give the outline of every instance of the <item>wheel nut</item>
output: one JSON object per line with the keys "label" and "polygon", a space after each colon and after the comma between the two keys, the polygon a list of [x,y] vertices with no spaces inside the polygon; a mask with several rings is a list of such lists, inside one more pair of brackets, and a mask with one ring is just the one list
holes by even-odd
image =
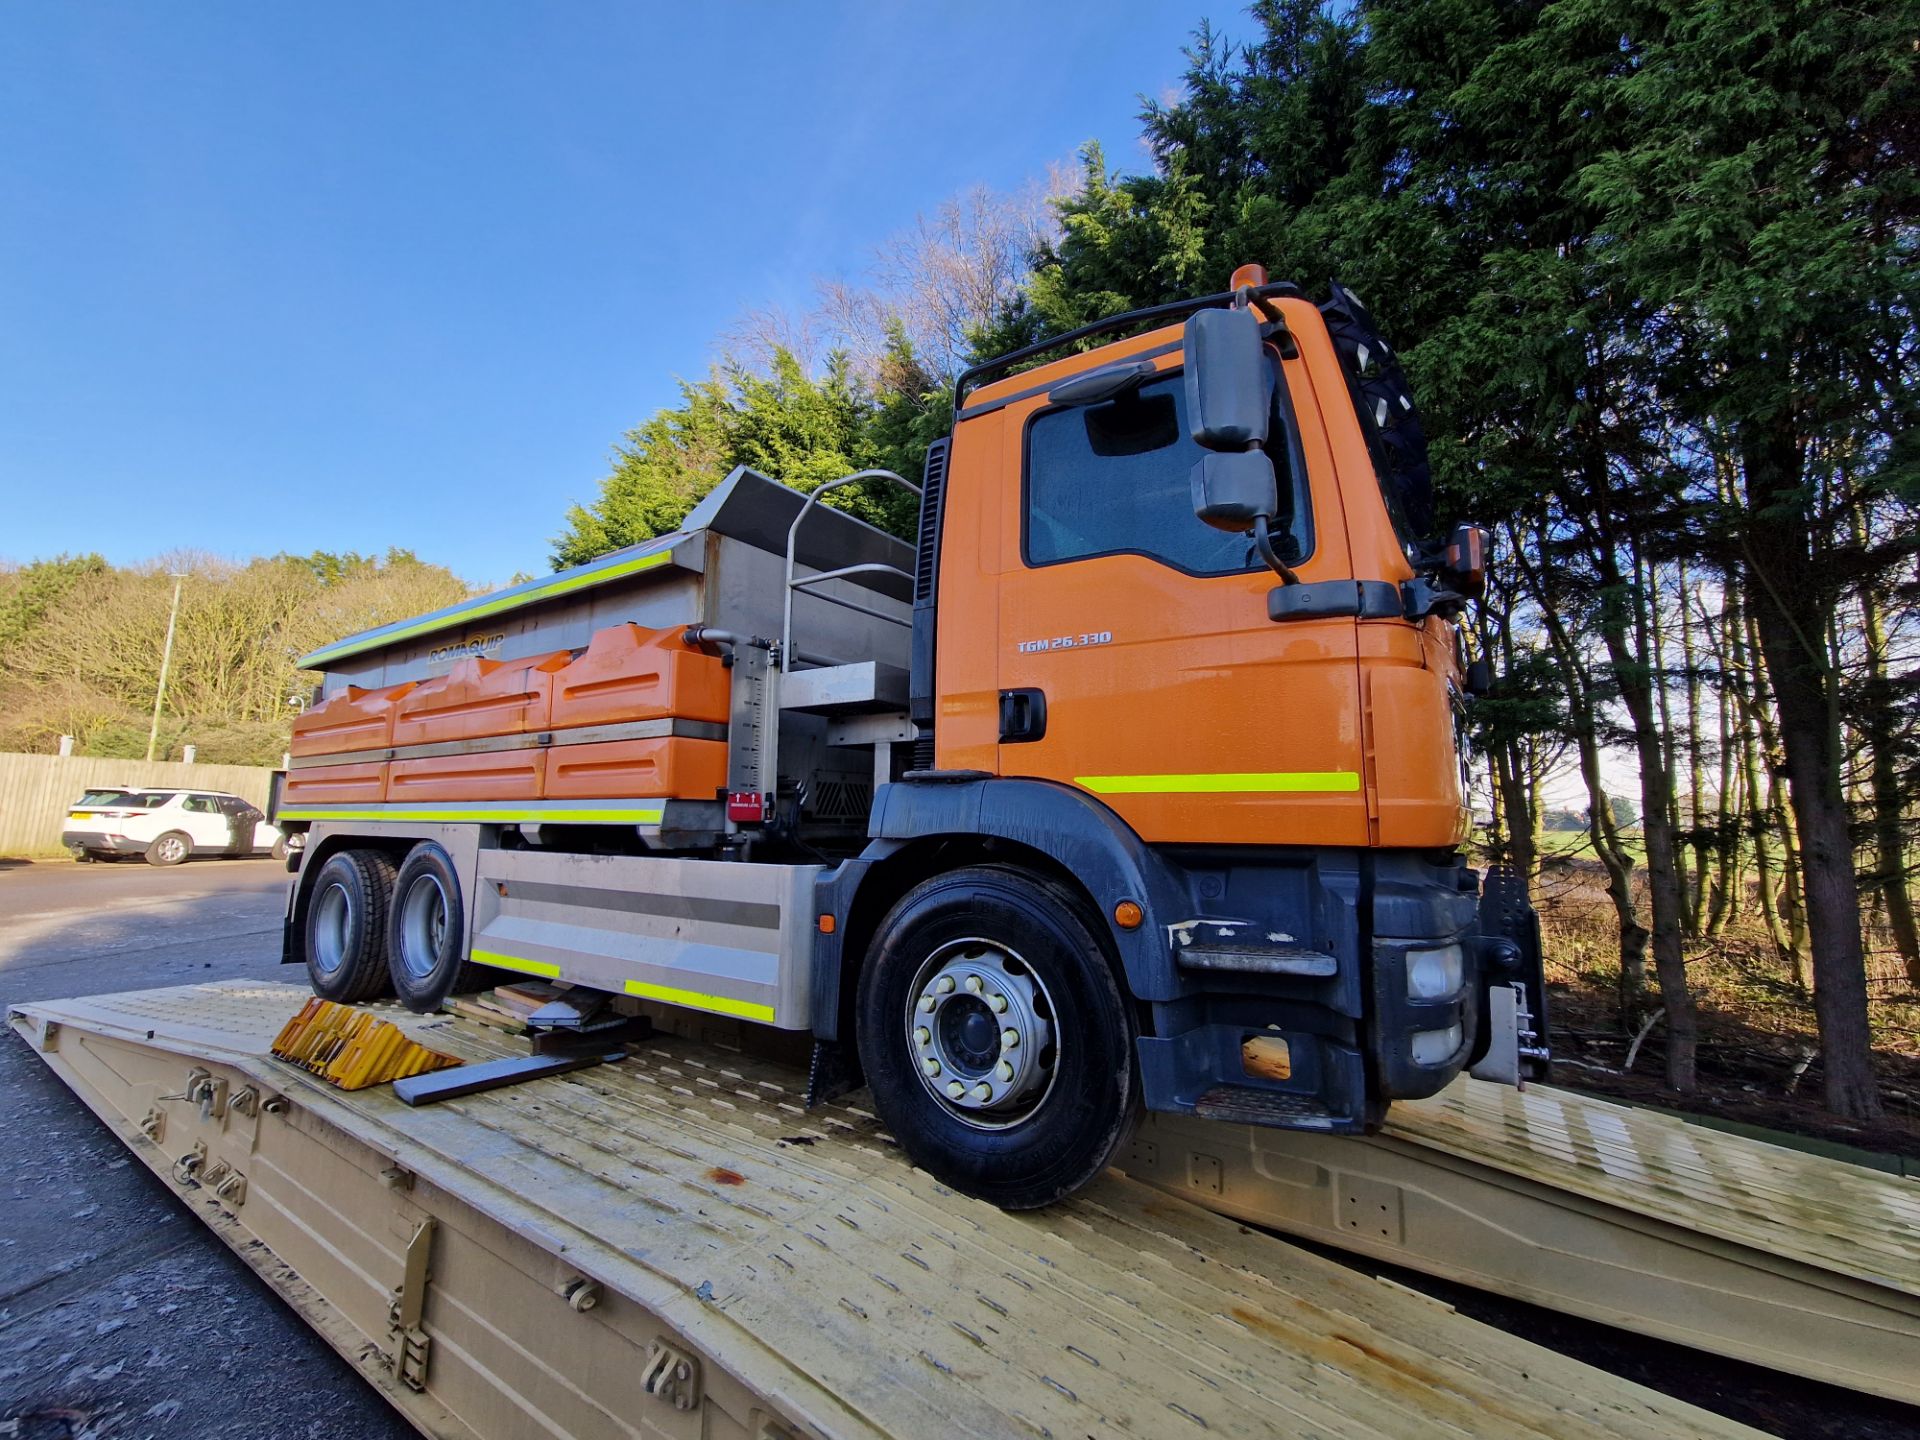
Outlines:
{"label": "wheel nut", "polygon": [[924,1046],[930,1043],[930,1031],[926,1026],[916,1027],[914,1034],[915,1042],[919,1045]]}
{"label": "wheel nut", "polygon": [[939,994],[947,994],[953,992],[955,988],[955,982],[951,976],[943,975],[937,980],[935,988]]}
{"label": "wheel nut", "polygon": [[1008,1028],[1001,1032],[1001,1044],[1003,1049],[1009,1049],[1017,1047],[1020,1041],[1020,1034],[1016,1029]]}
{"label": "wheel nut", "polygon": [[947,1093],[950,1098],[958,1100],[965,1094],[965,1085],[958,1081],[951,1081],[947,1087]]}
{"label": "wheel nut", "polygon": [[991,1098],[992,1092],[990,1084],[983,1082],[975,1086],[973,1093],[975,1098],[983,1101]]}
{"label": "wheel nut", "polygon": [[1014,1078],[1015,1071],[1013,1066],[1010,1062],[1002,1061],[997,1068],[997,1072],[1001,1081],[1010,1083]]}
{"label": "wheel nut", "polygon": [[969,992],[977,994],[983,989],[983,983],[978,975],[967,975],[965,982],[965,987]]}
{"label": "wheel nut", "polygon": [[928,1057],[923,1060],[923,1072],[930,1077],[936,1077],[941,1071],[941,1065],[939,1059]]}
{"label": "wheel nut", "polygon": [[988,1002],[992,1010],[997,1013],[1005,1013],[1008,1007],[1008,1001],[1004,995],[996,993],[988,998]]}
{"label": "wheel nut", "polygon": [[922,1012],[930,1013],[937,1008],[938,1002],[932,995],[922,996],[918,1006]]}

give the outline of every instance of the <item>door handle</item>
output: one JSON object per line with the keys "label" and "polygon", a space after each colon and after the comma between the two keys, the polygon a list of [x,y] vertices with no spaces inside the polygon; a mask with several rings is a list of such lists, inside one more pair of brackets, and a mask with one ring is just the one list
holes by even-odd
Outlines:
{"label": "door handle", "polygon": [[1047,708],[1044,692],[1036,688],[1001,690],[999,697],[1000,713],[1000,743],[1020,743],[1043,739],[1046,729]]}

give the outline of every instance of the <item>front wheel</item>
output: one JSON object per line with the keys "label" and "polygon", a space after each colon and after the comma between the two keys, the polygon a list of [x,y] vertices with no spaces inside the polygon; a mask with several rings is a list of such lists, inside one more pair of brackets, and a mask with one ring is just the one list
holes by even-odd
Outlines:
{"label": "front wheel", "polygon": [[880,1116],[913,1162],[958,1189],[1009,1210],[1041,1207],[1070,1195],[1105,1168],[1135,1120],[1139,1100],[1131,1017],[1093,919],[1073,892],[1043,876],[985,865],[938,876],[909,892],[882,921],[860,979],[856,1017],[859,1052]]}

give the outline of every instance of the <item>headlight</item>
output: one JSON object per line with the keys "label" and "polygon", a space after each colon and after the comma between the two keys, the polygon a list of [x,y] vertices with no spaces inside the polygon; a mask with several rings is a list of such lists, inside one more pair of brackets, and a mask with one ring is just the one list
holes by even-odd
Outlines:
{"label": "headlight", "polygon": [[288,834],[284,837],[286,846],[290,850],[299,850],[304,849],[307,837],[305,832],[296,832]]}
{"label": "headlight", "polygon": [[1461,986],[1464,968],[1464,954],[1462,945],[1454,944],[1439,948],[1410,950],[1406,955],[1407,992],[1409,1000],[1437,1000],[1453,995]]}

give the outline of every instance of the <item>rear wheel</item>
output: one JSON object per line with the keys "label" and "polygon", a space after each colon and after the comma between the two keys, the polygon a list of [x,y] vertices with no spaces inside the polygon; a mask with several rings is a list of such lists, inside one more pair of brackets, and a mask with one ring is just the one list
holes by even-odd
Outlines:
{"label": "rear wheel", "polygon": [[479,968],[467,963],[464,940],[464,907],[458,875],[448,854],[437,844],[423,841],[406,857],[395,883],[394,902],[389,921],[388,963],[395,993],[408,1008],[424,1014],[437,1009],[450,994],[478,988],[482,982]]}
{"label": "rear wheel", "polygon": [[178,830],[162,834],[149,843],[145,852],[145,858],[148,864],[158,867],[165,867],[180,864],[190,857],[192,846],[190,837]]}
{"label": "rear wheel", "polygon": [[1138,1103],[1131,1016],[1092,919],[1073,892],[1043,877],[1003,867],[974,867],[935,878],[911,890],[882,922],[860,980],[856,1018],[860,1054],[877,1110],[912,1161],[954,1187],[1007,1209],[1035,1208],[1066,1197],[1104,1169],[1134,1121]]}
{"label": "rear wheel", "polygon": [[394,890],[395,868],[391,860],[379,851],[359,849],[338,852],[329,857],[317,873],[308,903],[305,933],[305,958],[312,988],[323,999],[352,1004],[381,996],[388,986],[387,917]]}

